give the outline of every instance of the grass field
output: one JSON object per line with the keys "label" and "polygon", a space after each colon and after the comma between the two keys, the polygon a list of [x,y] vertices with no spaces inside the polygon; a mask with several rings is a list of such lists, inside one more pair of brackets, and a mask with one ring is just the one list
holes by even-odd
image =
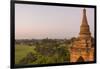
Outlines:
{"label": "grass field", "polygon": [[34,49],[36,47],[34,46],[22,45],[16,45],[15,48],[15,64],[18,64],[21,59],[23,58],[30,52],[36,53]]}
{"label": "grass field", "polygon": [[20,41],[16,42],[15,49],[15,64],[47,64],[58,63],[62,63],[69,62],[70,60],[69,45],[70,44],[65,44],[67,43],[62,40],[56,41],[52,40],[48,40],[34,41],[33,43],[29,43],[31,42],[27,40],[26,41],[24,40],[22,41]]}

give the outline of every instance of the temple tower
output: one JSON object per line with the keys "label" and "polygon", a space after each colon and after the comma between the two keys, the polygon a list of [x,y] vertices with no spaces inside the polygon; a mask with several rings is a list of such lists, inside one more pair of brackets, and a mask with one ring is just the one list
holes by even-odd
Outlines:
{"label": "temple tower", "polygon": [[80,29],[79,38],[86,39],[90,38],[91,36],[91,35],[88,23],[86,15],[86,9],[83,9],[83,14],[82,23],[80,27]]}
{"label": "temple tower", "polygon": [[72,42],[72,45],[70,49],[70,62],[80,62],[93,61],[94,57],[94,52],[93,39],[91,36],[91,34],[87,19],[86,13],[86,9],[83,9],[83,15],[82,22],[80,28],[79,36]]}

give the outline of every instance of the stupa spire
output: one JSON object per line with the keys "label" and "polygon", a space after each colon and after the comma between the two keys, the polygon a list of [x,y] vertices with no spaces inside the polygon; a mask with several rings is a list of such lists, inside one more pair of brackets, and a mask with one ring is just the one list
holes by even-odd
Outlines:
{"label": "stupa spire", "polygon": [[86,38],[91,36],[91,35],[88,23],[86,13],[86,9],[84,7],[83,12],[83,14],[82,23],[80,27],[80,33],[79,34],[80,38]]}
{"label": "stupa spire", "polygon": [[86,13],[86,9],[84,7],[83,11],[83,15],[82,24],[83,27],[84,25],[88,26],[87,18]]}

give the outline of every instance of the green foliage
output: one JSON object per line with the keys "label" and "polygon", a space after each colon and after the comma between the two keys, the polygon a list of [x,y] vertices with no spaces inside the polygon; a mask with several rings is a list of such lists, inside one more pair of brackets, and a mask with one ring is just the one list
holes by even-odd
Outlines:
{"label": "green foliage", "polygon": [[16,45],[15,48],[15,64],[19,64],[19,61],[22,59],[30,52],[36,53],[37,52],[33,49],[36,48],[34,46],[22,45]]}
{"label": "green foliage", "polygon": [[25,43],[21,44],[16,44],[15,49],[15,64],[46,64],[59,63],[63,63],[71,61],[70,60],[69,45],[70,44],[65,42],[67,41],[58,41],[46,39],[44,39],[44,40],[36,42],[33,47],[32,43],[30,47],[28,42],[28,44],[23,44]]}
{"label": "green foliage", "polygon": [[35,54],[31,52],[29,52],[26,56],[26,58],[25,56],[22,60],[21,59],[19,63],[22,64],[26,64],[31,63],[37,60],[37,58]]}

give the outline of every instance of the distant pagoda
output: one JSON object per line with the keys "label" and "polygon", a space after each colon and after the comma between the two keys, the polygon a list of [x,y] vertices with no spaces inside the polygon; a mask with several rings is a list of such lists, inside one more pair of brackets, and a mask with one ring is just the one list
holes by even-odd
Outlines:
{"label": "distant pagoda", "polygon": [[82,62],[89,61],[93,61],[94,57],[94,49],[93,42],[94,44],[93,39],[91,36],[91,33],[89,27],[86,14],[86,9],[83,9],[83,14],[82,23],[80,27],[80,29],[79,36],[76,38],[77,39],[72,42],[72,47],[70,49],[70,62]]}

